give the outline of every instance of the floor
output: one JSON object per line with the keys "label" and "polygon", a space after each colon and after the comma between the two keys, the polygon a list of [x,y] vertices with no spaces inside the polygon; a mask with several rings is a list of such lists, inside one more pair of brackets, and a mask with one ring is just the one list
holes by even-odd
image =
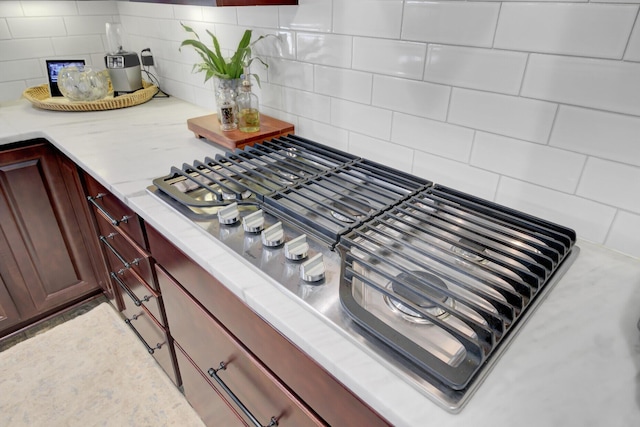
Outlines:
{"label": "floor", "polygon": [[26,340],[52,328],[76,317],[89,311],[104,302],[109,301],[102,295],[66,310],[48,319],[30,327],[20,332],[5,338],[0,338],[0,352],[12,347],[20,342]]}

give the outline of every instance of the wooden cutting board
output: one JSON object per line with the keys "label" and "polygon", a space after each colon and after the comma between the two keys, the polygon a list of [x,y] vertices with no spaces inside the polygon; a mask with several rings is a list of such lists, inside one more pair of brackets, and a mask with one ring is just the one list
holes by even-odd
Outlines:
{"label": "wooden cutting board", "polygon": [[258,132],[248,133],[237,130],[229,131],[222,131],[216,114],[212,114],[204,116],[192,118],[187,120],[188,129],[192,131],[197,138],[202,138],[231,150],[280,136],[294,133],[294,125],[260,113],[260,129]]}

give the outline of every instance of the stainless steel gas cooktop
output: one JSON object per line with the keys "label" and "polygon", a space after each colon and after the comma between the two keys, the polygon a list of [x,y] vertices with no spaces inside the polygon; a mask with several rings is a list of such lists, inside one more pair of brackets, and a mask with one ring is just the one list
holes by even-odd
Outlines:
{"label": "stainless steel gas cooktop", "polygon": [[273,280],[389,367],[423,390],[424,394],[451,412],[458,412],[480,384],[525,321],[578,254],[573,230],[290,134],[245,149],[172,168],[169,175],[155,179],[149,191],[194,222]]}

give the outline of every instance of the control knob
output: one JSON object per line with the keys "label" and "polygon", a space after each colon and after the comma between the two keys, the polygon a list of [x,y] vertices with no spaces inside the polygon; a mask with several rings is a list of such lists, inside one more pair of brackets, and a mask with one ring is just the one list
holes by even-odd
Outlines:
{"label": "control knob", "polygon": [[259,210],[255,212],[245,216],[243,219],[243,228],[245,232],[250,233],[257,233],[263,230],[264,226],[264,214],[262,210]]}
{"label": "control knob", "polygon": [[284,247],[285,257],[290,260],[294,261],[303,259],[307,257],[309,248],[305,234],[300,236],[285,243]]}
{"label": "control knob", "polygon": [[307,261],[301,264],[300,271],[301,278],[306,282],[317,282],[325,278],[325,267],[322,253],[318,253]]}
{"label": "control knob", "polygon": [[271,247],[276,247],[282,244],[284,240],[284,233],[281,222],[278,222],[263,230],[261,236],[262,242],[264,246]]}
{"label": "control knob", "polygon": [[239,212],[237,203],[233,203],[228,205],[220,208],[217,213],[219,222],[225,225],[230,225],[236,223],[239,219]]}

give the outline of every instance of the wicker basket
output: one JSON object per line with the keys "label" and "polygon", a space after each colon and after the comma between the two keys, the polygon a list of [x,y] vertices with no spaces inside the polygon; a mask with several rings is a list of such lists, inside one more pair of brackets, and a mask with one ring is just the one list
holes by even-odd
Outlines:
{"label": "wicker basket", "polygon": [[159,90],[157,86],[143,80],[143,88],[135,92],[115,97],[111,93],[106,97],[102,99],[88,102],[72,101],[63,97],[50,98],[49,86],[46,84],[29,88],[23,92],[23,97],[30,101],[36,107],[49,110],[64,111],[97,111],[117,109],[129,107],[141,104],[150,100]]}

